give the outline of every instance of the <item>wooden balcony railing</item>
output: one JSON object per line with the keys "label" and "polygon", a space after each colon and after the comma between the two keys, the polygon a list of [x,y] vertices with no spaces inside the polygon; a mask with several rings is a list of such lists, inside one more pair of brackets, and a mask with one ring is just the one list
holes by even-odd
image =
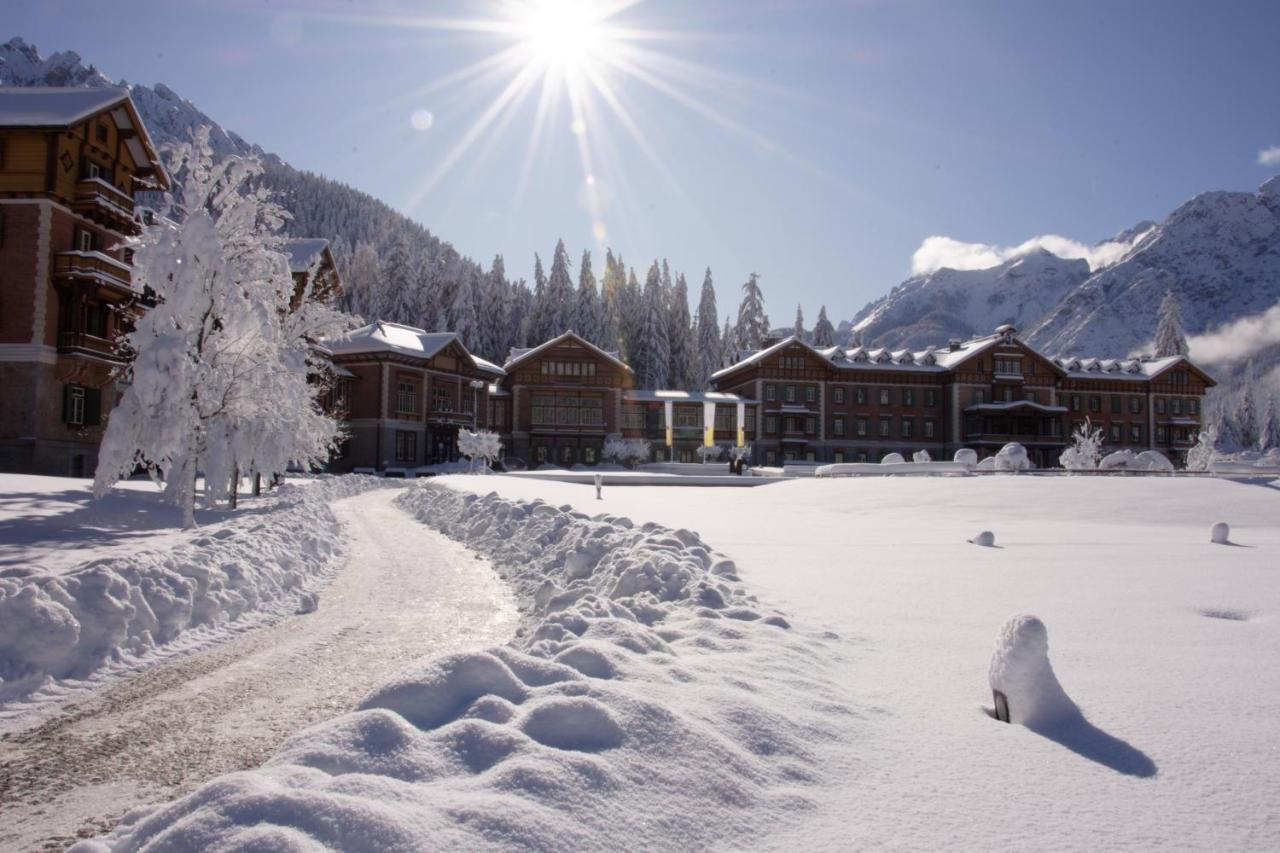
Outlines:
{"label": "wooden balcony railing", "polygon": [[120,360],[112,341],[85,332],[63,331],[59,337],[59,351],[65,353],[84,352],[116,360]]}
{"label": "wooden balcony railing", "polygon": [[133,291],[130,266],[114,259],[100,252],[90,251],[68,251],[59,253],[55,256],[54,277],[70,278],[77,277],[93,279],[101,283],[111,285]]}
{"label": "wooden balcony railing", "polygon": [[121,232],[136,233],[138,225],[134,215],[135,205],[131,197],[102,178],[85,178],[77,182],[72,207],[78,213]]}

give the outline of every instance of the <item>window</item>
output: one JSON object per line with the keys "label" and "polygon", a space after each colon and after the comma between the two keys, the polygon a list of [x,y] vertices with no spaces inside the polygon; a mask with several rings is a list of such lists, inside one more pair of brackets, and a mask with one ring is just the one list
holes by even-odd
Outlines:
{"label": "window", "polygon": [[860,437],[866,437],[868,434],[868,419],[864,418],[856,418],[855,425],[856,435]]}
{"label": "window", "polygon": [[543,376],[592,377],[596,376],[596,362],[570,362],[554,360],[548,360],[541,363],[541,372]]}
{"label": "window", "polygon": [[935,407],[937,404],[937,392],[934,390],[925,390],[925,407]]}
{"label": "window", "polygon": [[936,421],[928,419],[923,422],[923,437],[930,439],[935,438],[936,434]]}
{"label": "window", "polygon": [[836,450],[833,454],[833,462],[837,464],[843,463],[845,460],[845,453],[841,450]]}
{"label": "window", "polygon": [[801,356],[782,356],[780,359],[780,365],[783,369],[796,370],[801,370],[805,368],[805,359]]}
{"label": "window", "polygon": [[400,462],[415,462],[417,457],[417,435],[414,431],[402,430],[397,430],[395,434],[395,461]]}
{"label": "window", "polygon": [[835,387],[832,391],[833,404],[844,405],[846,401],[846,395],[844,387]]}
{"label": "window", "polygon": [[902,394],[902,406],[914,406],[915,402],[914,389],[903,389]]}
{"label": "window", "polygon": [[1122,398],[1113,394],[1110,399],[1110,403],[1111,413],[1116,414],[1120,414],[1122,411]]}
{"label": "window", "polygon": [[1120,443],[1122,435],[1121,425],[1112,423],[1109,429],[1110,440],[1115,443]]}
{"label": "window", "polygon": [[765,385],[765,397],[766,401],[773,402],[777,400],[776,385]]}
{"label": "window", "polygon": [[703,417],[701,407],[694,408],[690,407],[680,407],[675,409],[675,426],[685,428],[701,428],[703,425]]}
{"label": "window", "polygon": [[1013,388],[1010,386],[1005,386],[1001,389],[1002,393],[1002,398],[1004,402],[1013,402]]}
{"label": "window", "polygon": [[85,402],[86,390],[83,386],[67,385],[64,389],[64,422],[74,425],[85,425]]}
{"label": "window", "polygon": [[914,426],[914,420],[911,418],[903,418],[901,422],[901,436],[904,438],[910,438],[913,436]]}
{"label": "window", "polygon": [[580,424],[578,401],[576,396],[561,395],[556,397],[556,424],[562,426],[575,426]]}
{"label": "window", "polygon": [[1170,377],[1170,383],[1176,386],[1184,386],[1189,384],[1189,374],[1185,371],[1174,371]]}
{"label": "window", "polygon": [[1187,410],[1190,415],[1198,415],[1199,406],[1196,398],[1192,398],[1187,401]]}
{"label": "window", "polygon": [[1172,414],[1179,417],[1182,413],[1182,402],[1181,398],[1174,398],[1171,400]]}
{"label": "window", "polygon": [[549,425],[555,423],[555,404],[554,397],[550,395],[534,395],[532,403],[532,423],[536,425]]}
{"label": "window", "polygon": [[857,387],[855,390],[855,402],[858,404],[866,404],[868,399],[867,393],[867,389],[863,387]]}
{"label": "window", "polygon": [[815,417],[807,417],[805,420],[805,432],[808,434],[816,434],[817,430],[817,422]]}
{"label": "window", "polygon": [[883,406],[890,405],[890,393],[889,389],[880,389],[878,394],[879,404]]}
{"label": "window", "polygon": [[805,386],[805,399],[807,403],[812,403],[816,401],[816,388],[813,386]]}
{"label": "window", "polygon": [[398,382],[397,387],[397,413],[415,414],[417,410],[417,390],[415,384],[404,382]]}
{"label": "window", "polygon": [[1091,395],[1089,399],[1089,408],[1091,413],[1100,413],[1102,410],[1102,406],[1101,397],[1097,395]]}
{"label": "window", "polygon": [[[579,399],[579,421],[582,426],[603,426],[603,410],[601,397],[585,396]],[[701,420],[701,412],[699,408],[698,415]]]}
{"label": "window", "polygon": [[765,423],[766,427],[765,431],[769,434],[775,434],[778,432],[777,417],[771,415],[766,417],[766,421]]}
{"label": "window", "polygon": [[715,410],[714,423],[715,430],[720,431],[733,431],[737,429],[736,414],[736,407],[717,406]]}
{"label": "window", "polygon": [[1130,435],[1130,442],[1136,444],[1140,444],[1142,440],[1142,426],[1135,424],[1131,424],[1129,429]]}
{"label": "window", "polygon": [[1166,412],[1166,403],[1164,398],[1159,397],[1155,399],[1155,407],[1157,415],[1164,415]]}
{"label": "window", "polygon": [[432,397],[432,410],[436,412],[448,413],[453,411],[454,403],[454,395],[451,388],[445,387],[434,387]]}
{"label": "window", "polygon": [[984,404],[986,401],[986,393],[984,389],[974,389],[972,393],[972,404],[977,405]]}
{"label": "window", "polygon": [[749,433],[754,433],[756,426],[756,413],[754,408],[747,408],[745,415],[745,431]]}
{"label": "window", "polygon": [[787,403],[795,403],[796,398],[795,386],[789,385],[784,387],[784,401]]}
{"label": "window", "polygon": [[1166,428],[1162,426],[1158,426],[1156,429],[1157,444],[1167,444],[1167,432]]}
{"label": "window", "polygon": [[491,426],[502,428],[505,424],[505,401],[493,401],[491,405]]}
{"label": "window", "polygon": [[816,453],[813,451],[806,451],[805,457],[806,461],[812,462],[816,462]]}
{"label": "window", "polygon": [[836,416],[832,423],[832,435],[838,437],[843,437],[846,433],[846,424],[844,416]]}
{"label": "window", "polygon": [[98,163],[86,159],[84,165],[82,179],[100,179],[102,174],[102,170]]}
{"label": "window", "polygon": [[1070,409],[1074,412],[1079,412],[1081,409],[1081,400],[1079,395],[1071,395],[1070,402]]}
{"label": "window", "polygon": [[643,408],[633,407],[625,407],[622,413],[622,425],[623,429],[636,430],[644,430],[645,426],[645,413]]}
{"label": "window", "polygon": [[879,424],[879,435],[883,438],[887,438],[891,436],[892,428],[892,419],[889,417],[881,417]]}
{"label": "window", "polygon": [[1021,369],[1020,360],[1011,358],[996,358],[994,361],[994,372],[998,374],[1009,375],[1021,375]]}
{"label": "window", "polygon": [[1140,414],[1142,411],[1142,398],[1137,396],[1132,396],[1130,399],[1130,412],[1133,414]]}
{"label": "window", "polygon": [[93,232],[83,228],[77,228],[74,237],[74,243],[76,251],[88,252],[96,250],[96,236]]}
{"label": "window", "polygon": [[108,130],[105,124],[100,122],[95,125],[95,138],[98,143],[105,145],[108,141]]}
{"label": "window", "polygon": [[596,464],[597,460],[597,449],[591,446],[583,447],[582,455],[584,464]]}
{"label": "window", "polygon": [[107,307],[96,303],[89,303],[84,306],[84,333],[104,339],[107,335]]}
{"label": "window", "polygon": [[1029,402],[1033,403],[1037,402],[1037,398],[1036,391],[1032,389],[1025,389],[1024,392],[1024,399]]}

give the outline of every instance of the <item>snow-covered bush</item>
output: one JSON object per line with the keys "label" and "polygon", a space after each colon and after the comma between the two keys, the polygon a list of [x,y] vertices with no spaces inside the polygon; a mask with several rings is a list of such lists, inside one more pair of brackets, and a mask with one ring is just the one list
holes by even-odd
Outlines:
{"label": "snow-covered bush", "polygon": [[1188,451],[1186,459],[1186,471],[1207,471],[1210,465],[1218,455],[1215,447],[1217,440],[1217,427],[1212,425],[1205,425],[1198,432],[1194,446]]}
{"label": "snow-covered bush", "polygon": [[1099,470],[1112,471],[1120,471],[1133,469],[1137,456],[1132,450],[1122,449],[1106,454],[1098,464]]}
{"label": "snow-covered bush", "polygon": [[901,453],[892,452],[887,454],[880,460],[880,464],[888,465],[904,463],[905,460]]}
{"label": "snow-covered bush", "polygon": [[917,451],[913,454],[913,462],[918,463],[927,463],[933,460],[928,451],[924,449]]}
{"label": "snow-covered bush", "polygon": [[976,464],[975,469],[979,471],[993,471],[997,470],[996,456],[990,456],[983,459]]}
{"label": "snow-covered bush", "polygon": [[307,292],[297,296],[280,229],[288,215],[264,190],[251,188],[263,169],[258,159],[228,156],[214,162],[207,127],[197,131],[192,144],[176,147],[170,170],[181,187],[181,206],[169,199],[176,221],[158,217],[127,243],[134,253],[133,285],[154,292],[157,303],[139,318],[121,346],[133,355],[122,399],[111,415],[101,446],[94,490],[98,497],[140,466],[166,481],[165,498],[184,509],[184,525],[194,527],[195,473],[204,472],[208,502],[225,497],[240,474],[281,473],[293,465],[306,469],[326,461],[339,436],[339,424],[321,409],[312,377],[322,374],[313,342],[338,335],[351,321]]}
{"label": "snow-covered bush", "polygon": [[648,461],[651,454],[651,446],[649,441],[639,438],[624,439],[618,436],[611,436],[605,440],[601,453],[601,459],[632,467]]}
{"label": "snow-covered bush", "polygon": [[1153,450],[1148,450],[1138,453],[1132,465],[1133,470],[1153,472],[1165,472],[1172,473],[1175,469],[1173,464],[1163,453]]}
{"label": "snow-covered bush", "polygon": [[1102,428],[1093,426],[1090,419],[1086,418],[1085,422],[1072,431],[1071,444],[1060,456],[1060,465],[1067,470],[1092,470],[1097,468],[1102,455],[1101,449],[1104,439],[1104,432]]}
{"label": "snow-covered bush", "polygon": [[994,470],[1009,472],[1017,472],[1028,470],[1031,465],[1026,449],[1020,443],[1012,442],[1004,446],[995,457]]}
{"label": "snow-covered bush", "polygon": [[967,448],[961,448],[956,451],[953,457],[953,461],[967,466],[973,468],[978,466],[978,458],[975,450]]}
{"label": "snow-covered bush", "polygon": [[703,460],[709,462],[718,461],[722,460],[725,456],[727,448],[720,445],[704,446],[697,447],[696,454]]}
{"label": "snow-covered bush", "polygon": [[741,461],[745,463],[750,463],[753,455],[753,445],[748,443],[741,446],[734,446],[729,449],[730,459],[734,461]]}
{"label": "snow-covered bush", "polygon": [[500,457],[502,447],[499,434],[489,431],[483,431],[473,432],[465,430],[459,430],[457,441],[459,452],[473,463],[478,459],[484,461],[486,466],[490,466]]}

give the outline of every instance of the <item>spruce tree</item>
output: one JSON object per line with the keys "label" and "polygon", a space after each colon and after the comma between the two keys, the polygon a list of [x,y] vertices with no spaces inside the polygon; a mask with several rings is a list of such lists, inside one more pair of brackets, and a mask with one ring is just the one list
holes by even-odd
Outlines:
{"label": "spruce tree", "polygon": [[481,357],[499,363],[506,351],[507,321],[505,312],[506,294],[509,287],[505,277],[505,264],[501,255],[495,255],[490,270],[483,278],[481,289],[477,296],[477,319],[479,327],[479,336],[478,353]]}
{"label": "spruce tree", "polygon": [[1158,309],[1158,320],[1155,338],[1155,357],[1187,356],[1189,349],[1178,302],[1171,289],[1166,293]]}
{"label": "spruce tree", "polygon": [[435,260],[427,255],[420,259],[417,274],[416,295],[419,302],[417,313],[417,321],[412,324],[426,331],[447,331],[448,322],[440,291],[441,287],[435,268]]}
{"label": "spruce tree", "polygon": [[764,301],[759,282],[759,275],[753,272],[746,283],[742,286],[742,300],[740,304],[735,332],[738,345],[742,350],[759,350],[769,334],[769,321],[764,309]]}
{"label": "spruce tree", "polygon": [[576,302],[567,251],[561,238],[555,247],[550,275],[546,287],[549,329],[548,339],[553,338],[567,331],[572,327],[575,317]]}
{"label": "spruce tree", "polygon": [[626,284],[622,292],[622,337],[626,360],[637,371],[638,359],[642,358],[642,345],[640,341],[644,323],[644,305],[643,294],[633,268],[628,270]]}
{"label": "spruce tree", "polygon": [[455,290],[448,314],[450,331],[457,334],[464,347],[470,350],[476,350],[478,331],[475,292],[482,278],[477,267],[470,275],[464,275]]}
{"label": "spruce tree", "polygon": [[718,312],[711,270],[708,266],[705,273],[697,313],[697,334],[698,368],[697,383],[701,388],[706,386],[712,373],[721,368],[722,357],[722,344],[718,324]]}
{"label": "spruce tree", "polygon": [[1277,414],[1276,399],[1273,394],[1268,394],[1258,441],[1258,449],[1263,452],[1280,449],[1280,415]]}
{"label": "spruce tree", "polygon": [[721,337],[721,368],[730,366],[739,360],[740,349],[735,328],[730,321],[730,315],[726,315],[726,319]]}
{"label": "spruce tree", "polygon": [[818,348],[828,348],[835,345],[834,336],[835,330],[828,318],[824,304],[821,308],[813,330],[813,345]]}
{"label": "spruce tree", "polygon": [[1255,381],[1253,360],[1251,358],[1247,363],[1242,379],[1235,419],[1236,428],[1239,441],[1244,449],[1253,448],[1259,439],[1259,424],[1255,396]]}
{"label": "spruce tree", "polygon": [[536,346],[554,336],[550,334],[552,323],[551,312],[547,290],[547,282],[540,256],[535,252],[534,285],[532,296],[533,304],[527,327],[527,337],[531,346]]}
{"label": "spruce tree", "polygon": [[688,289],[684,274],[679,274],[675,281],[668,308],[669,367],[668,380],[670,387],[681,390],[693,390],[697,381],[698,363],[688,300]]}
{"label": "spruce tree", "polygon": [[655,259],[649,270],[643,292],[643,321],[640,334],[637,378],[642,388],[659,389],[667,386],[670,353],[668,336],[667,303],[662,287],[660,267]]}
{"label": "spruce tree", "polygon": [[797,307],[795,320],[793,328],[793,334],[797,340],[804,341],[805,337],[804,322],[802,308],[799,303]]}
{"label": "spruce tree", "polygon": [[606,253],[605,269],[602,284],[601,298],[602,306],[602,325],[599,345],[606,350],[624,352],[620,341],[621,333],[621,306],[622,292],[625,287],[625,272],[609,248]]}
{"label": "spruce tree", "polygon": [[599,346],[605,346],[602,340],[603,324],[603,306],[597,290],[596,280],[592,269],[590,251],[584,251],[580,268],[576,302],[574,328],[583,338]]}

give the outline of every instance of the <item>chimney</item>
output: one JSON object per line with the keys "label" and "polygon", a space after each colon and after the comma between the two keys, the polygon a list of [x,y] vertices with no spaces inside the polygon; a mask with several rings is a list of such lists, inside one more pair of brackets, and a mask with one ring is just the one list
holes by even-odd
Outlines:
{"label": "chimney", "polygon": [[958,339],[950,339],[948,344],[950,352],[955,352],[959,350],[961,346],[961,341]]}

